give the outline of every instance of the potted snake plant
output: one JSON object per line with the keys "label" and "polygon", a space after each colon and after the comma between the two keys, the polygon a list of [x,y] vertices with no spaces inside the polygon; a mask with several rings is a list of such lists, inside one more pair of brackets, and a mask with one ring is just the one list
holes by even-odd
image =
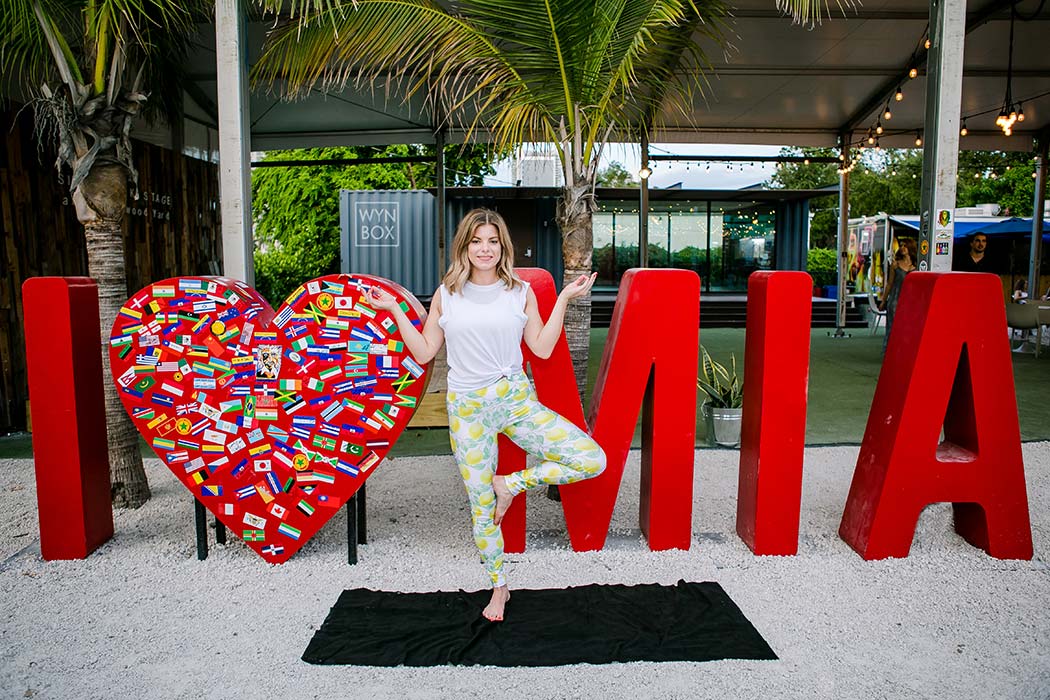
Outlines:
{"label": "potted snake plant", "polygon": [[716,444],[724,446],[737,446],[740,441],[743,389],[741,380],[737,373],[735,356],[730,354],[730,368],[714,360],[705,348],[701,346],[702,359],[701,366],[701,373],[697,380],[697,386],[706,394],[702,409],[707,428],[709,440]]}

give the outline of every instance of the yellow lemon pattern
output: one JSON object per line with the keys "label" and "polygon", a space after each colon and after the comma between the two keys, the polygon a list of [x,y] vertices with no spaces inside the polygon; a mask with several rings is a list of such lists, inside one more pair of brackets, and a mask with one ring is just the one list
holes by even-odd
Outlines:
{"label": "yellow lemon pattern", "polygon": [[448,393],[447,398],[451,446],[459,467],[471,508],[474,539],[493,587],[505,585],[502,531],[494,522],[496,499],[492,484],[498,459],[497,436],[502,432],[529,453],[541,456],[544,461],[537,466],[506,475],[506,485],[513,495],[546,484],[567,484],[597,476],[605,470],[606,458],[600,446],[576,425],[540,404],[530,381],[524,373],[516,373],[487,387],[469,392]]}

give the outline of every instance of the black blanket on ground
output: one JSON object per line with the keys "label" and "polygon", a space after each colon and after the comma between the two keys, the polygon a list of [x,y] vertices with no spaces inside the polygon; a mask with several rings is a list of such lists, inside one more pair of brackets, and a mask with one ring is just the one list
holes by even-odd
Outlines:
{"label": "black blanket on ground", "polygon": [[498,666],[545,666],[636,661],[702,661],[722,659],[776,659],[774,652],[718,584],[680,582],[676,585],[590,585],[565,589],[513,590],[503,622],[491,623],[480,616],[491,592],[398,593],[358,589],[344,591],[301,657],[308,663],[385,666],[491,665]]}

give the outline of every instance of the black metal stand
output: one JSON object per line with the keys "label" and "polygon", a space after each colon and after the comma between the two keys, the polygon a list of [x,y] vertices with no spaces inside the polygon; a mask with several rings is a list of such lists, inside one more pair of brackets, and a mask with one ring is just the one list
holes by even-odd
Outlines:
{"label": "black metal stand", "polygon": [[347,527],[348,565],[355,565],[358,560],[357,544],[367,544],[366,488],[362,485],[355,495],[348,500],[346,505]]}
{"label": "black metal stand", "polygon": [[[346,504],[347,522],[348,564],[356,564],[358,559],[357,548],[358,544],[367,544],[367,524],[366,489],[364,484]],[[207,511],[199,499],[194,498],[195,534],[198,560],[206,560],[209,553]],[[217,517],[214,522],[216,544],[227,544],[227,528]]]}
{"label": "black metal stand", "polygon": [[[207,512],[200,500],[195,498],[194,503],[195,526],[196,536],[197,556],[198,560],[205,560],[208,556],[209,551],[208,536]],[[226,528],[217,517],[215,520],[216,544],[226,544]]]}

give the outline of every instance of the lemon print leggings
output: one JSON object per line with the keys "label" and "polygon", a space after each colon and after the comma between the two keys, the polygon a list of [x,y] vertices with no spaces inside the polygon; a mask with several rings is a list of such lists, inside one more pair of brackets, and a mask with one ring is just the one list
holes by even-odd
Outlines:
{"label": "lemon print leggings", "polygon": [[497,436],[501,432],[529,453],[543,457],[539,465],[506,475],[506,485],[513,495],[544,484],[567,484],[599,475],[605,469],[606,457],[600,446],[577,426],[541,404],[530,381],[524,373],[515,373],[481,389],[468,392],[448,392],[447,397],[451,445],[462,476],[471,507],[474,538],[493,587],[506,585],[503,569],[504,546],[501,528],[494,523],[496,500],[492,485],[498,459]]}

